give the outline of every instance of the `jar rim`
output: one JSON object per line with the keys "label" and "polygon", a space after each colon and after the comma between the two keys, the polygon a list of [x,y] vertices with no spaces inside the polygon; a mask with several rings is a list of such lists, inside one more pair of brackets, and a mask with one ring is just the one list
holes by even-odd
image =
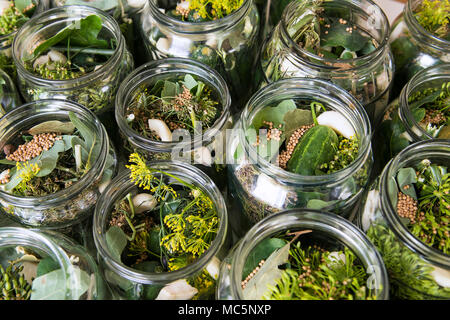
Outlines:
{"label": "jar rim", "polygon": [[179,20],[160,11],[156,3],[157,0],[147,0],[148,5],[154,18],[160,23],[167,27],[173,28],[177,30],[177,32],[184,33],[197,33],[212,32],[222,30],[234,24],[241,19],[246,16],[251,7],[253,0],[244,0],[243,3],[239,8],[228,15],[220,19],[202,22],[192,22]]}
{"label": "jar rim", "polygon": [[[242,129],[239,133],[239,140],[245,150],[249,150],[248,155],[254,158],[255,163],[266,170],[276,179],[282,179],[292,183],[297,183],[300,179],[303,184],[325,184],[331,181],[337,181],[353,174],[356,170],[364,165],[364,162],[371,150],[371,125],[367,114],[361,103],[346,91],[334,84],[328,81],[316,78],[287,78],[272,83],[258,90],[250,99],[247,103],[240,117],[240,125]],[[310,94],[309,90],[315,90],[325,96],[334,93],[341,98],[339,102],[350,110],[356,110],[362,128],[359,137],[361,143],[358,155],[354,161],[346,167],[330,174],[315,176],[308,176],[295,173],[285,170],[263,158],[249,142],[245,135],[248,129],[247,120],[257,113],[260,109],[267,106],[267,104],[256,104],[262,99],[272,90],[275,89],[289,89],[293,91],[292,93],[298,95],[304,92]],[[254,104],[258,105],[254,110],[250,110]]]}
{"label": "jar rim", "polygon": [[354,225],[347,220],[337,215],[325,211],[303,208],[297,208],[280,212],[267,216],[252,227],[236,246],[235,250],[232,254],[234,258],[230,268],[231,279],[230,283],[232,292],[237,299],[243,299],[243,295],[241,287],[242,273],[243,267],[248,256],[252,249],[261,241],[280,231],[292,230],[293,228],[306,229],[310,229],[327,233],[329,237],[337,240],[351,250],[365,266],[367,268],[371,266],[378,267],[378,270],[374,274],[379,285],[381,285],[381,291],[377,295],[377,299],[388,299],[389,293],[389,288],[388,275],[381,255],[364,233]]}
{"label": "jar rim", "polygon": [[[12,203],[18,207],[29,207],[42,209],[53,206],[56,204],[64,202],[69,198],[77,195],[83,191],[86,186],[94,182],[96,173],[104,170],[106,163],[106,157],[109,152],[109,139],[105,129],[96,115],[84,106],[70,100],[52,99],[44,99],[30,102],[8,112],[0,120],[0,128],[4,129],[7,126],[12,126],[19,121],[13,121],[12,123],[8,123],[11,116],[15,120],[28,118],[32,110],[36,111],[36,108],[40,107],[49,108],[46,113],[50,113],[54,108],[64,111],[72,111],[87,117],[92,120],[93,125],[96,129],[99,136],[100,146],[100,152],[97,158],[93,163],[89,171],[71,186],[55,193],[36,197],[23,197],[14,195],[0,189],[0,198]],[[43,114],[46,110],[39,110],[39,114]]]}
{"label": "jar rim", "polygon": [[422,154],[426,157],[434,154],[434,150],[429,150],[429,148],[443,149],[438,151],[447,156],[450,152],[450,139],[446,140],[427,140],[414,143],[405,148],[395,157],[389,161],[380,176],[380,187],[382,212],[391,228],[391,229],[402,242],[404,244],[414,252],[417,252],[427,260],[432,262],[445,268],[450,268],[450,255],[446,255],[441,251],[425,244],[421,240],[414,236],[402,222],[396,210],[391,201],[389,194],[389,181],[399,170],[403,160],[407,160],[409,156]]}
{"label": "jar rim", "polygon": [[[418,40],[422,44],[447,52],[450,52],[450,41],[440,38],[435,35],[424,28],[419,22],[416,18],[414,14],[414,10],[418,6],[418,2],[423,0],[408,0],[404,8],[403,15],[404,13],[405,20],[408,25],[412,27],[415,32],[411,32],[411,35]],[[418,38],[421,36],[425,37],[428,41],[423,41]]]}
{"label": "jar rim", "polygon": [[[193,146],[199,145],[203,140],[210,141],[217,134],[217,130],[224,126],[230,115],[231,101],[231,96],[227,85],[224,79],[218,72],[207,65],[195,60],[187,58],[165,58],[148,62],[134,70],[124,79],[118,90],[115,102],[115,116],[119,129],[128,137],[133,138],[133,144],[137,144],[141,148],[152,151],[161,152],[166,152],[176,147],[190,144]],[[185,75],[194,73],[218,92],[222,101],[222,108],[221,115],[215,120],[214,124],[200,135],[194,135],[194,140],[187,142],[169,142],[153,140],[142,136],[130,127],[122,113],[124,112],[129,101],[129,94],[141,84],[156,76],[169,75],[179,76],[181,74]],[[218,81],[217,86],[205,76],[209,76]],[[139,77],[145,74],[144,78]],[[137,83],[134,82],[138,79]]]}
{"label": "jar rim", "polygon": [[[90,81],[94,81],[101,77],[113,67],[122,55],[125,47],[124,40],[118,24],[114,18],[103,11],[94,7],[83,5],[66,5],[59,7],[52,8],[42,12],[26,22],[19,30],[14,38],[12,46],[13,50],[12,56],[15,64],[20,71],[28,77],[32,81],[39,84],[52,87],[52,91],[67,91],[64,85],[75,83],[75,87],[81,87],[88,86]],[[102,19],[102,28],[107,23],[112,27],[111,34],[118,43],[111,57],[103,64],[98,69],[73,79],[57,80],[47,79],[36,75],[25,68],[22,63],[23,59],[19,58],[20,54],[18,51],[19,41],[28,30],[29,28],[39,24],[38,21],[46,21],[54,14],[58,21],[71,20],[82,18],[85,12],[89,14],[94,14],[98,16]],[[63,16],[56,16],[61,13]],[[54,86],[56,86],[63,86],[60,88]]]}
{"label": "jar rim", "polygon": [[433,139],[433,136],[429,133],[416,121],[412,112],[411,111],[410,104],[408,100],[409,96],[419,87],[425,84],[436,80],[445,79],[450,83],[450,63],[445,63],[432,66],[425,69],[421,70],[413,76],[403,88],[399,96],[399,100],[401,111],[400,115],[405,117],[405,120],[411,125],[406,127],[409,134],[417,139],[421,139],[410,127],[417,128],[421,134],[429,139]]}
{"label": "jar rim", "polygon": [[158,161],[147,162],[148,166],[154,168],[162,168],[167,172],[174,175],[179,174],[188,175],[191,179],[195,179],[198,185],[210,198],[214,204],[218,213],[219,219],[219,227],[216,235],[209,248],[192,263],[180,269],[171,272],[155,273],[151,273],[137,270],[115,260],[110,253],[106,240],[106,236],[102,229],[109,213],[110,201],[116,201],[122,191],[135,185],[131,180],[129,176],[130,173],[128,169],[123,171],[113,179],[106,189],[101,195],[95,208],[93,228],[94,242],[97,249],[105,264],[112,268],[114,272],[131,281],[146,284],[152,284],[159,283],[163,284],[187,277],[204,269],[209,262],[214,257],[224,244],[227,233],[228,219],[226,204],[220,191],[211,179],[199,169],[189,164],[178,161]]}
{"label": "jar rim", "polygon": [[[363,68],[368,65],[372,65],[374,60],[378,57],[383,57],[388,44],[390,32],[390,27],[387,16],[384,12],[376,3],[371,0],[334,0],[332,1],[346,7],[346,3],[354,4],[356,8],[361,8],[361,12],[364,12],[361,6],[361,2],[367,2],[371,8],[376,8],[378,14],[380,14],[382,24],[381,28],[382,32],[381,40],[378,46],[375,50],[363,56],[350,59],[334,59],[325,57],[321,57],[308,51],[294,41],[289,34],[287,30],[287,16],[290,10],[301,4],[294,1],[288,4],[283,13],[280,22],[281,30],[285,35],[290,45],[297,51],[301,53],[300,55],[295,55],[295,59],[300,60],[307,65],[313,68],[317,68],[337,72],[348,72],[357,69]],[[355,64],[348,68],[344,68],[341,65],[333,66],[337,63]],[[313,59],[321,62],[323,64],[317,64],[308,59]],[[357,65],[357,62],[362,62],[362,64]]]}

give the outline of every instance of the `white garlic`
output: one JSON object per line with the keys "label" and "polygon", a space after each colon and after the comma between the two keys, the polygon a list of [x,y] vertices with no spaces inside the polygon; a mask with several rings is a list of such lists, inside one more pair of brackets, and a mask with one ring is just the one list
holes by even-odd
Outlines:
{"label": "white garlic", "polygon": [[367,231],[371,224],[375,216],[375,213],[378,207],[378,202],[380,197],[379,195],[379,191],[375,190],[372,190],[368,192],[365,205],[363,209],[361,222],[363,231]]}
{"label": "white garlic", "polygon": [[167,54],[169,53],[169,50],[171,46],[171,40],[167,38],[161,37],[161,39],[160,37],[156,43],[156,47],[159,52]]}
{"label": "white garlic", "polygon": [[185,10],[189,10],[190,2],[187,0],[183,1],[182,1],[177,4],[177,8],[178,7]]}
{"label": "white garlic", "polygon": [[329,267],[338,266],[343,262],[344,264],[346,263],[346,259],[345,254],[341,252],[334,251],[329,253],[328,257],[330,260],[330,262]]}
{"label": "white garlic", "polygon": [[324,125],[329,127],[339,133],[346,138],[350,139],[355,137],[355,130],[350,122],[345,116],[340,113],[336,111],[326,111],[321,114],[317,117],[317,121],[319,125]]}
{"label": "white garlic", "polygon": [[50,61],[50,57],[49,59],[48,55],[41,55],[35,60],[33,64],[33,68],[35,69],[39,66],[48,63]]}
{"label": "white garlic", "polygon": [[172,140],[172,134],[170,130],[165,122],[159,119],[149,119],[148,121],[149,129],[153,131],[159,136],[161,140],[167,142],[171,142]]}
{"label": "white garlic", "polygon": [[143,7],[146,3],[147,0],[129,0],[127,1],[129,6],[135,8],[139,8]]}
{"label": "white garlic", "polygon": [[194,162],[195,164],[199,164],[207,166],[211,166],[213,162],[213,160],[210,152],[208,148],[206,147],[200,147],[202,148],[195,149],[194,152]]}
{"label": "white garlic", "polygon": [[157,205],[157,201],[154,197],[153,195],[146,193],[141,193],[139,194],[138,194],[132,198],[132,202],[134,206],[135,210],[135,213],[141,213],[145,211],[151,210]]}
{"label": "white garlic", "polygon": [[63,64],[67,62],[67,57],[62,53],[56,50],[53,50],[53,49],[49,51],[47,55],[50,59],[50,60],[55,62],[59,62]]}
{"label": "white garlic", "polygon": [[168,284],[163,287],[156,298],[156,300],[189,300],[197,294],[198,290],[187,283],[186,279],[181,279]]}
{"label": "white garlic", "polygon": [[214,280],[217,280],[219,275],[220,265],[220,261],[217,257],[213,257],[213,258],[206,268],[207,271]]}
{"label": "white garlic", "polygon": [[436,283],[445,288],[450,288],[450,270],[448,270],[438,267],[435,266],[433,272],[432,270],[431,275],[434,279]]}
{"label": "white garlic", "polygon": [[111,179],[109,179],[99,184],[98,188],[100,193],[103,193],[104,192],[111,181]]}

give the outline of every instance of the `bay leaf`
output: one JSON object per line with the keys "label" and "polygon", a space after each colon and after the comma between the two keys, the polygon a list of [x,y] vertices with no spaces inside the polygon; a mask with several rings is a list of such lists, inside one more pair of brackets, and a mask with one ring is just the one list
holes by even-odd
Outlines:
{"label": "bay leaf", "polygon": [[285,121],[284,120],[285,114],[289,111],[296,109],[296,105],[294,101],[290,99],[288,99],[280,102],[277,106],[273,107],[271,106],[267,106],[263,108],[253,117],[252,122],[253,127],[258,131],[263,125],[263,121],[269,121],[273,123],[274,128],[280,124],[284,125]]}
{"label": "bay leaf", "polygon": [[330,25],[332,26],[326,29],[328,33],[323,32],[321,35],[321,46],[339,47],[340,46],[352,52],[356,52],[364,48],[369,39],[356,30],[351,33],[345,30],[350,26],[347,24],[342,24],[336,21]]}
{"label": "bay leaf", "polygon": [[397,180],[398,186],[401,192],[411,197],[416,200],[417,200],[417,196],[415,190],[415,188],[413,184],[417,183],[417,177],[416,172],[414,168],[409,167],[407,168],[402,168],[398,171],[397,176]]}
{"label": "bay leaf", "polygon": [[293,132],[303,126],[313,124],[313,118],[311,110],[295,109],[290,111],[286,112],[283,119],[285,123],[285,129],[284,133],[287,141],[288,141]]}
{"label": "bay leaf", "polygon": [[55,270],[59,269],[60,267],[59,263],[53,259],[49,257],[45,257],[47,258],[42,259],[37,266],[36,275],[38,277],[39,277]]}
{"label": "bay leaf", "polygon": [[121,261],[121,255],[126,246],[128,241],[126,235],[123,230],[119,227],[115,226],[112,226],[106,233],[106,239],[107,245],[114,259],[118,261]]}
{"label": "bay leaf", "polygon": [[53,120],[49,121],[43,122],[35,126],[28,130],[28,134],[35,135],[43,133],[52,133],[71,134],[75,130],[75,126],[70,121],[68,122],[63,122],[56,120]]}
{"label": "bay leaf", "polygon": [[245,300],[260,300],[269,288],[269,286],[276,286],[277,280],[281,278],[282,271],[278,267],[288,262],[289,255],[290,243],[288,243],[282,247],[276,250],[270,255],[262,266],[256,274],[250,280],[247,284],[243,291],[243,293]]}

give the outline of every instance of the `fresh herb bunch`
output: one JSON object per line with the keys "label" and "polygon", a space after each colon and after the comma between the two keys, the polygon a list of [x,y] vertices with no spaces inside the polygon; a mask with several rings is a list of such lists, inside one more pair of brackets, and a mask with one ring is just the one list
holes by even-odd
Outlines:
{"label": "fresh herb bunch", "polygon": [[[130,177],[141,193],[135,194],[129,193],[116,203],[110,217],[109,223],[110,227],[106,234],[107,244],[116,259],[135,269],[153,273],[170,272],[186,267],[207,251],[218,232],[219,220],[216,209],[211,199],[200,189],[176,176],[161,170],[149,167],[144,160],[137,154],[130,155],[128,168],[131,172]],[[188,298],[201,299],[207,298],[214,294],[215,279],[204,269],[200,274],[187,281],[192,290],[193,294]],[[161,290],[160,286],[149,286],[142,295],[146,299],[153,299],[157,297]]]}
{"label": "fresh herb bunch", "polygon": [[429,32],[440,38],[447,40],[450,40],[450,31],[449,27],[450,19],[450,4],[449,0],[423,0],[420,6],[415,10],[414,14],[417,20],[421,26]]}
{"label": "fresh herb bunch", "polygon": [[448,255],[450,252],[450,183],[450,173],[447,173],[447,167],[433,164],[427,159],[421,161],[417,168],[409,167],[400,169],[396,176],[397,188],[397,197],[393,196],[394,202],[397,208],[397,212],[411,233],[427,245],[436,249]]}
{"label": "fresh herb bunch", "polygon": [[102,21],[100,17],[96,15],[91,15],[87,17],[73,22],[53,36],[39,44],[33,51],[31,55],[25,62],[25,67],[31,72],[45,79],[56,80],[65,80],[77,78],[86,74],[92,72],[105,63],[113,53],[116,45],[113,40],[109,41],[99,38],[99,34],[102,28]]}
{"label": "fresh herb bunch", "polygon": [[[71,291],[75,299],[85,298],[89,295],[91,278],[89,274],[83,269],[83,258],[76,254],[68,254],[73,267],[73,272],[70,273],[70,279],[57,261],[48,256],[40,255],[33,250],[19,246],[12,248],[0,249],[0,300],[62,300],[66,299],[66,288],[68,287]],[[70,283],[76,283],[77,287],[71,286]]]}
{"label": "fresh herb bunch", "polygon": [[[171,141],[172,130],[181,129],[188,130],[192,135],[199,130],[204,131],[212,126],[220,114],[221,107],[211,88],[201,81],[197,80],[192,76],[188,74],[174,81],[168,80],[160,80],[150,87],[142,87],[134,100],[127,108],[126,117],[129,122],[130,127],[141,135],[148,138],[161,141]],[[163,126],[165,132],[155,131],[160,126],[154,125],[155,121]]]}
{"label": "fresh herb bunch", "polygon": [[368,300],[377,299],[374,294],[366,285],[369,277],[364,268],[352,251],[346,247],[342,250],[330,252],[316,245],[303,246],[297,238],[302,234],[312,232],[310,229],[296,232],[287,232],[284,236],[268,238],[260,242],[250,253],[244,266],[242,284],[244,297],[251,299],[288,300],[324,300],[361,299]]}
{"label": "fresh herb bunch", "polygon": [[196,22],[210,21],[223,18],[240,8],[243,4],[243,0],[182,0],[177,3],[176,7],[168,12],[169,15],[174,17],[183,21]]}
{"label": "fresh herb bunch", "polygon": [[2,36],[7,35],[18,30],[26,21],[28,21],[33,14],[36,6],[35,2],[31,0],[24,0],[22,1],[10,1],[10,5],[8,8],[0,9],[0,35]]}
{"label": "fresh herb bunch", "polygon": [[[0,176],[1,188],[6,192],[25,197],[37,197],[55,193],[71,186],[89,171],[94,160],[92,157],[99,151],[95,136],[73,112],[69,112],[70,121],[64,122],[54,120],[43,122],[31,128],[23,135],[10,143],[4,146],[5,159],[0,160],[0,164],[5,166]],[[106,169],[104,180],[108,174]]]}

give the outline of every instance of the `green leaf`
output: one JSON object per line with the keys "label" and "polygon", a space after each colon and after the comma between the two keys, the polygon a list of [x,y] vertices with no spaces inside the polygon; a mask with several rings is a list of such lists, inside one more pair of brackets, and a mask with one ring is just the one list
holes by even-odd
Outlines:
{"label": "green leaf", "polygon": [[198,84],[198,83],[191,75],[187,74],[186,74],[183,82],[184,86],[190,90],[191,90],[197,86]]}
{"label": "green leaf", "polygon": [[97,0],[93,1],[83,0],[66,0],[64,5],[86,5],[94,7],[102,10],[107,11],[114,8],[118,6],[119,3],[118,0]]}
{"label": "green leaf", "polygon": [[313,124],[313,119],[311,110],[293,109],[295,110],[287,111],[283,119],[285,123],[284,132],[287,141],[288,141],[293,132],[303,126]]}
{"label": "green leaf", "polygon": [[336,21],[330,25],[332,27],[325,29],[329,32],[325,34],[324,31],[321,35],[321,46],[325,46],[336,47],[341,46],[349,51],[356,52],[363,49],[369,39],[365,37],[359,32],[354,30],[351,34],[345,30],[350,26],[347,24],[342,24]]}
{"label": "green leaf", "polygon": [[243,268],[242,275],[243,280],[257,267],[261,260],[266,259],[276,250],[281,248],[286,245],[287,241],[277,238],[267,238],[263,240],[254,247],[246,259],[245,264]]}
{"label": "green leaf", "polygon": [[49,121],[43,122],[35,126],[28,130],[28,134],[35,135],[43,133],[51,133],[72,134],[75,129],[75,127],[72,122],[63,122],[55,120],[53,120]]}
{"label": "green leaf", "polygon": [[85,142],[85,148],[89,151],[93,143],[94,138],[94,134],[90,128],[84,123],[71,111],[70,113],[69,111],[69,118],[72,123],[76,128],[84,140]]}
{"label": "green leaf", "polygon": [[318,199],[313,199],[309,200],[306,207],[310,209],[313,209],[320,210],[331,206],[338,202],[338,200],[326,201],[325,201]]}
{"label": "green leaf", "polygon": [[51,272],[60,268],[60,266],[58,262],[48,256],[40,261],[37,267],[37,277],[39,277]]}
{"label": "green leaf", "polygon": [[166,80],[164,83],[164,85],[161,95],[162,100],[166,103],[171,103],[176,95],[177,95],[177,88],[175,83]]}
{"label": "green leaf", "polygon": [[265,262],[256,274],[250,280],[243,291],[243,293],[245,300],[260,300],[269,288],[269,286],[275,286],[277,281],[277,280],[281,278],[281,271],[278,267],[288,262],[289,255],[290,243],[286,243],[282,248],[277,249],[267,258]]}
{"label": "green leaf", "polygon": [[86,292],[89,287],[90,279],[89,275],[78,267],[73,267],[72,272],[67,280],[64,271],[60,269],[52,271],[34,279],[32,283],[32,293],[30,299],[33,300],[66,300],[66,289],[70,291],[74,299],[78,300],[82,294]]}
{"label": "green leaf", "polygon": [[24,12],[26,8],[33,4],[32,0],[15,0],[14,3],[15,6],[19,11]]}
{"label": "green leaf", "polygon": [[121,228],[116,226],[112,226],[106,233],[106,240],[108,248],[110,251],[114,259],[118,261],[121,261],[121,255],[126,246],[128,241],[127,238],[126,234],[124,232]]}
{"label": "green leaf", "polygon": [[72,45],[86,47],[97,47],[104,48],[108,47],[108,42],[103,39],[97,39],[98,35],[102,28],[102,20],[99,16],[95,15],[91,15],[87,17],[80,20],[78,25],[76,29],[70,34],[70,44]]}
{"label": "green leaf", "polygon": [[272,122],[274,127],[278,127],[279,123],[280,124],[284,125],[284,118],[287,112],[296,109],[295,101],[288,99],[290,100],[285,100],[281,102],[275,107],[268,106],[259,111],[254,117],[252,121],[252,124],[255,129],[258,130],[263,126],[263,121],[268,121]]}
{"label": "green leaf", "polygon": [[401,192],[407,195],[412,197],[413,199],[417,200],[417,196],[415,190],[414,184],[417,183],[417,177],[416,172],[414,168],[409,167],[407,168],[402,168],[398,171],[397,176],[397,180],[398,186]]}
{"label": "green leaf", "polygon": [[181,199],[177,199],[175,200],[169,201],[165,201],[161,206],[160,211],[162,219],[163,218],[167,215],[176,213],[178,208],[182,202],[182,200]]}

